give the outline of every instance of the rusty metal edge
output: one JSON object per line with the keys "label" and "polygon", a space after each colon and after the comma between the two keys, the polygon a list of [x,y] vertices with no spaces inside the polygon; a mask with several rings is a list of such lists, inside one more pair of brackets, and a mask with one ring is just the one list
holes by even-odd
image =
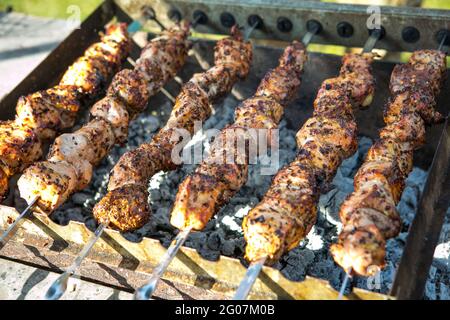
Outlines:
{"label": "rusty metal edge", "polygon": [[[306,25],[308,20],[317,20],[323,25],[323,31],[313,39],[313,43],[341,45],[348,47],[362,47],[368,36],[366,24],[371,14],[367,12],[368,6],[330,3],[324,3],[316,1],[301,1],[285,0],[281,1],[259,0],[246,1],[236,0],[168,0],[164,1],[150,0],[145,3],[153,6],[159,19],[166,25],[174,24],[169,17],[169,12],[174,9],[178,10],[185,19],[192,20],[194,11],[201,10],[208,16],[208,24],[198,25],[194,30],[199,33],[226,34],[227,28],[221,24],[220,15],[224,12],[231,13],[239,25],[248,26],[247,18],[254,14],[258,15],[264,20],[264,27],[253,32],[251,38],[290,41],[301,38],[306,32]],[[450,19],[448,10],[421,9],[408,7],[397,7],[377,6],[381,11],[381,22],[386,31],[386,37],[377,43],[377,48],[393,51],[413,51],[419,48],[430,48],[437,47],[436,33],[441,29],[448,29],[450,25]],[[142,1],[116,0],[117,4],[133,16],[138,15]],[[408,43],[402,40],[402,28],[415,26],[420,32],[420,39],[414,43]],[[354,28],[354,34],[348,38],[339,37],[337,30],[337,24],[344,21],[352,24]],[[293,26],[290,32],[281,32],[277,27],[277,22],[280,17],[289,18]]]}
{"label": "rusty metal edge", "polygon": [[[201,257],[194,249],[183,247],[170,266],[163,278],[167,280],[198,287],[228,296],[234,293],[246,271],[245,266],[237,259],[221,256],[218,261],[210,261]],[[4,247],[0,249],[0,256],[2,251],[17,245],[41,248],[40,254],[45,259],[48,251],[62,255],[74,257],[87,241],[91,233],[83,223],[71,222],[65,226],[57,225],[46,216],[35,214],[21,224],[16,233]],[[137,273],[149,275],[158,263],[166,250],[157,239],[144,238],[139,242],[131,242],[127,240],[117,231],[108,229],[90,253],[88,260],[114,267],[119,267]],[[327,281],[307,276],[304,281],[296,282],[288,280],[277,270],[270,267],[264,267],[260,277],[256,282],[250,295],[254,299],[290,299],[335,300],[338,294]],[[13,208],[0,205],[0,229],[6,229],[9,223],[18,216],[18,212]],[[362,299],[385,300],[394,298],[384,295],[359,289],[355,289],[347,298],[352,299]]]}
{"label": "rusty metal edge", "polygon": [[419,205],[417,213],[409,230],[407,240],[392,288],[391,293],[399,299],[422,299],[424,290],[432,262],[435,249],[438,242],[444,219],[450,203],[450,122],[448,116],[446,121],[429,173]]}

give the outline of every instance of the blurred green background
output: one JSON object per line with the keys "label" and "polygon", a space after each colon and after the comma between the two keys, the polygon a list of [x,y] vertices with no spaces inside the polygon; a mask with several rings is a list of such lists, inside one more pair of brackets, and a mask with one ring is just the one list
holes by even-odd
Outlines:
{"label": "blurred green background", "polygon": [[80,6],[82,18],[86,18],[103,0],[0,0],[0,10],[4,10],[8,6],[12,6],[14,11],[26,13],[32,15],[59,18],[66,18],[71,14],[67,12],[67,8],[72,5]]}
{"label": "blurred green background", "polygon": [[[8,6],[12,6],[15,11],[22,12],[33,15],[49,17],[62,18],[68,17],[67,8],[71,5],[75,5],[80,6],[82,18],[86,17],[103,1],[99,0],[0,0],[0,10],[4,10]],[[422,3],[422,7],[427,8],[431,8],[450,9],[450,0],[424,0]],[[337,2],[332,0],[326,0],[326,2]],[[351,0],[346,2],[352,2]]]}

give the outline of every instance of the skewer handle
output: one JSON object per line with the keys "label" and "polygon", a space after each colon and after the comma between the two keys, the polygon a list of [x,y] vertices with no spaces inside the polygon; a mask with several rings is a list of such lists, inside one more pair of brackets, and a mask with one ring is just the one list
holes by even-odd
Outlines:
{"label": "skewer handle", "polygon": [[133,34],[140,30],[142,28],[142,24],[139,20],[135,20],[128,26],[127,31],[131,34]]}
{"label": "skewer handle", "polygon": [[447,53],[448,47],[449,46],[445,45],[447,41],[448,36],[449,38],[448,34],[446,34],[443,36],[438,48],[438,51],[442,51],[446,53]]}
{"label": "skewer handle", "polygon": [[79,267],[84,259],[88,254],[102,234],[106,227],[106,224],[100,224],[99,226],[91,237],[89,241],[77,257],[73,263],[51,286],[48,290],[45,296],[46,300],[57,300],[63,295],[67,288],[68,282],[70,278],[76,271]]}
{"label": "skewer handle", "polygon": [[322,28],[320,24],[315,24],[312,28],[308,30],[308,32],[304,35],[302,39],[302,43],[306,46],[308,46],[314,36],[320,33]]}
{"label": "skewer handle", "polygon": [[250,37],[253,32],[257,27],[258,29],[259,23],[258,21],[257,21],[253,23],[247,31],[246,29],[244,36],[244,40],[248,41]]}
{"label": "skewer handle", "polygon": [[166,30],[165,26],[157,19],[155,11],[151,7],[147,6],[144,6],[141,10],[141,15],[138,19],[133,21],[128,27],[128,32],[131,34],[135,33],[140,30],[141,30],[143,26],[147,20],[152,20],[157,23],[161,30]]}
{"label": "skewer handle", "polygon": [[135,292],[135,300],[149,300],[153,294],[156,289],[158,283],[160,279],[165,272],[167,268],[176,255],[177,253],[188,237],[192,229],[193,228],[188,228],[179,232],[177,236],[168,249],[161,263],[155,268],[149,281]]}
{"label": "skewer handle", "polygon": [[2,235],[0,238],[0,245],[3,244],[3,245],[7,243],[6,239],[11,232],[15,229],[18,224],[30,211],[34,206],[37,201],[38,201],[39,197],[38,196],[32,200],[25,210],[23,210],[21,214],[19,216],[9,227]]}
{"label": "skewer handle", "polygon": [[251,263],[251,264],[247,270],[245,277],[244,277],[239,286],[234,296],[233,300],[246,300],[250,291],[254,284],[267,258],[263,258],[253,263]]}
{"label": "skewer handle", "polygon": [[342,300],[345,292],[345,290],[347,286],[348,281],[351,279],[351,275],[352,269],[351,269],[347,271],[345,277],[341,286],[337,300]]}

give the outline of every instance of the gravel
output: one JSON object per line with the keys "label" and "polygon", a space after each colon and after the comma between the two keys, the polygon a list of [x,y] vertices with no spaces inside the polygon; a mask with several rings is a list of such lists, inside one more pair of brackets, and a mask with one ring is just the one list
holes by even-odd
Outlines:
{"label": "gravel", "polygon": [[[353,189],[353,177],[372,143],[371,139],[360,136],[358,152],[345,161],[339,169],[329,192],[320,196],[318,221],[304,241],[296,248],[285,255],[274,267],[280,270],[284,276],[292,280],[299,281],[304,279],[306,275],[317,277],[327,280],[337,289],[342,281],[344,275],[342,271],[334,262],[328,251],[330,244],[336,241],[337,236],[342,227],[338,215],[339,206]],[[241,226],[242,220],[249,210],[258,203],[270,185],[271,177],[260,175],[261,165],[250,165],[248,182],[240,191],[208,224],[204,231],[191,234],[184,245],[196,249],[203,258],[216,261],[221,254],[242,259],[245,245]],[[105,194],[110,170],[122,154],[152,137],[161,125],[158,113],[142,115],[132,123],[129,142],[126,147],[116,147],[95,171],[93,181],[90,187],[77,194],[51,217],[60,224],[67,224],[69,219],[83,222],[91,229],[95,228],[95,222],[91,214],[92,207]],[[169,223],[170,208],[173,203],[179,183],[195,169],[195,165],[186,165],[179,169],[166,173],[159,173],[153,177],[149,183],[150,199],[153,215],[149,222],[142,228],[133,232],[125,233],[124,237],[136,243],[143,237],[149,237],[160,240],[163,245],[167,247],[177,232]],[[401,234],[387,243],[387,267],[375,277],[369,278],[357,277],[353,282],[354,286],[382,293],[388,293],[405,244],[408,229],[414,217],[427,174],[428,173],[416,167],[407,179],[406,187],[398,208],[403,221],[403,226]],[[450,253],[450,218],[447,216],[426,287],[426,299],[450,299],[449,259]],[[232,97],[228,97],[217,111],[204,125],[204,129],[215,128],[221,129],[233,119],[234,108],[239,102]],[[296,154],[295,131],[286,128],[286,124],[283,120],[280,125],[280,167],[292,160]],[[204,134],[198,134],[193,138],[192,145],[203,144]],[[161,109],[171,108],[169,103]],[[205,142],[204,147],[209,147]]]}

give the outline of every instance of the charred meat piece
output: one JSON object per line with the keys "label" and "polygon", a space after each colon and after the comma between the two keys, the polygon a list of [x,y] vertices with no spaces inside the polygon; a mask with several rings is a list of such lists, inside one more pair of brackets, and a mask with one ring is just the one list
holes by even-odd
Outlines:
{"label": "charred meat piece", "polygon": [[63,76],[60,82],[61,85],[68,85],[77,87],[81,93],[91,95],[98,94],[99,92],[112,75],[117,72],[120,66],[126,58],[131,50],[131,40],[128,34],[126,24],[113,24],[108,27],[105,35],[101,37],[101,41],[92,45],[86,50],[85,54],[76,61],[66,72]]}
{"label": "charred meat piece", "polygon": [[130,119],[129,113],[125,107],[116,98],[111,96],[107,96],[99,101],[91,108],[90,113],[93,118],[100,118],[105,120],[111,125],[115,138],[117,144],[125,144],[128,138],[128,131]]}
{"label": "charred meat piece", "polygon": [[18,187],[21,197],[29,203],[33,201],[38,196],[37,206],[42,212],[46,213],[51,212],[67,200],[70,195],[70,191],[76,190],[77,176],[76,170],[70,163],[63,161],[43,161],[35,164],[29,167],[20,178],[18,182]]}
{"label": "charred meat piece", "polygon": [[108,90],[108,95],[117,97],[127,108],[129,113],[133,116],[142,112],[147,106],[149,95],[147,87],[147,83],[143,75],[140,71],[136,70],[125,69],[116,74]]}
{"label": "charred meat piece", "polygon": [[39,143],[38,137],[36,135],[31,129],[19,125],[13,121],[8,121],[0,123],[0,161],[4,173],[9,177],[22,170],[26,164],[38,160],[42,155],[42,149]]}
{"label": "charred meat piece", "polygon": [[59,86],[44,91],[40,91],[19,99],[16,109],[16,122],[31,129],[37,134],[39,138],[44,140],[54,138],[56,133],[73,126],[76,118],[76,114],[80,107],[75,87],[63,87]]}
{"label": "charred meat piece", "polygon": [[143,226],[148,221],[150,211],[148,205],[148,195],[145,187],[138,185],[127,185],[109,192],[95,207],[94,216],[98,222],[111,226],[121,231],[125,232],[137,229]]}

